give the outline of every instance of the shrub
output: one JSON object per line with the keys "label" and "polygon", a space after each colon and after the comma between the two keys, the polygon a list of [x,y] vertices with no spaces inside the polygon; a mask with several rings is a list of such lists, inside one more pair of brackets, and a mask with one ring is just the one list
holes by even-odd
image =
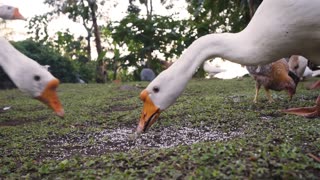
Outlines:
{"label": "shrub", "polygon": [[30,58],[38,62],[39,64],[44,65],[48,65],[50,66],[49,71],[57,78],[62,82],[77,82],[76,74],[77,74],[76,70],[72,62],[67,58],[60,55],[59,53],[48,46],[28,39],[23,41],[17,42],[13,42],[13,45],[21,52]]}
{"label": "shrub", "polygon": [[[76,78],[77,73],[72,61],[62,56],[56,51],[49,47],[38,42],[35,42],[29,39],[23,41],[17,42],[12,42],[13,46],[21,52],[30,58],[36,61],[42,65],[50,65],[49,71],[57,78],[62,82],[77,82],[77,76]],[[0,67],[0,88],[10,88],[14,87],[13,83],[9,78]]]}

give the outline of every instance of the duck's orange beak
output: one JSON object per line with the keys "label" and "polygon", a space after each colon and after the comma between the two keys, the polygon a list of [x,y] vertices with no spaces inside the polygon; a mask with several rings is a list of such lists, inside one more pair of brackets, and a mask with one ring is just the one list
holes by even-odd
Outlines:
{"label": "duck's orange beak", "polygon": [[20,13],[18,8],[16,8],[15,7],[14,12],[12,19],[18,19],[25,20],[27,19],[23,17]]}
{"label": "duck's orange beak", "polygon": [[56,90],[59,85],[59,80],[57,79],[53,79],[55,80],[50,81],[42,93],[39,97],[35,97],[42,102],[47,105],[52,109],[53,109],[56,114],[60,117],[64,117],[64,110],[59,100]]}
{"label": "duck's orange beak", "polygon": [[160,114],[161,113],[159,108],[155,105],[154,104],[149,96],[149,94],[147,90],[143,90],[140,95],[140,99],[144,102],[143,110],[142,111],[140,120],[137,128],[137,132],[140,133],[144,132],[159,118]]}

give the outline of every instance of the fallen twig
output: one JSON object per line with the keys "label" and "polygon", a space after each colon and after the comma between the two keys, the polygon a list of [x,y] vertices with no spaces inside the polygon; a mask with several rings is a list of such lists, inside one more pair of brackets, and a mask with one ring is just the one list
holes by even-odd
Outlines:
{"label": "fallen twig", "polygon": [[320,158],[316,156],[311,153],[308,153],[307,155],[312,158],[316,161],[320,163]]}

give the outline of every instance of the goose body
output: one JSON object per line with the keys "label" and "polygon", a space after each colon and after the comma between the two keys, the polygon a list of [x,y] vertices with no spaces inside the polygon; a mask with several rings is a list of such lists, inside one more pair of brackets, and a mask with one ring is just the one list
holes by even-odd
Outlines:
{"label": "goose body", "polygon": [[[192,43],[185,51],[179,59],[169,68],[160,74],[141,92],[140,97],[144,104],[137,130],[138,132],[142,132],[148,129],[158,118],[161,112],[173,104],[183,91],[196,70],[204,61],[212,58],[219,57],[244,65],[263,65],[294,54],[302,55],[311,61],[316,64],[320,64],[320,53],[318,49],[320,46],[320,0],[309,0],[306,4],[306,0],[264,0],[245,29],[238,33],[209,34],[199,38]],[[184,74],[184,76],[178,76],[178,74]]]}

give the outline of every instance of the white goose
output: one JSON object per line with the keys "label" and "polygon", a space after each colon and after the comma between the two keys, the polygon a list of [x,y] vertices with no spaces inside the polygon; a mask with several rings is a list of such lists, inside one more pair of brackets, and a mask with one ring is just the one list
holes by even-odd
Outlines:
{"label": "white goose", "polygon": [[13,20],[18,19],[25,20],[25,19],[20,13],[18,8],[6,5],[2,5],[1,7],[0,5],[0,16],[2,19],[9,20]]}
{"label": "white goose", "polygon": [[[63,117],[64,115],[64,111],[62,106],[59,100],[57,95],[56,90],[59,84],[59,80],[57,79],[42,66],[35,61],[27,57],[14,48],[6,39],[0,37],[0,65],[15,84],[20,90],[43,102],[45,104],[52,108],[58,116]],[[16,16],[18,15],[16,10],[5,12],[15,12],[15,15],[9,15],[11,14],[1,12],[1,8],[4,6],[0,6],[0,17],[4,19],[19,19],[24,17],[22,16]],[[12,10],[14,8],[8,8]]]}
{"label": "white goose", "polygon": [[300,79],[301,80],[303,80],[305,71],[307,67],[308,63],[308,60],[302,56],[292,55],[289,59],[288,63],[290,71],[291,71],[297,75]]}
{"label": "white goose", "polygon": [[[221,57],[229,60],[233,62],[245,65],[260,65],[270,63],[283,57],[287,57],[293,54],[298,54],[304,56],[316,64],[320,64],[320,53],[319,49],[320,45],[320,0],[309,0],[307,4],[305,0],[264,0],[261,4],[248,26],[242,31],[238,33],[234,33],[211,34],[201,37],[195,41],[188,47],[180,58],[169,68],[160,74],[141,92],[140,97],[144,104],[139,124],[138,123],[137,132],[142,132],[147,130],[158,118],[161,112],[173,104],[183,91],[196,70],[200,66],[203,61],[216,57]],[[320,116],[320,99],[315,107],[304,109],[292,109],[286,110],[286,112],[310,117]],[[183,73],[184,76],[178,75]]]}

